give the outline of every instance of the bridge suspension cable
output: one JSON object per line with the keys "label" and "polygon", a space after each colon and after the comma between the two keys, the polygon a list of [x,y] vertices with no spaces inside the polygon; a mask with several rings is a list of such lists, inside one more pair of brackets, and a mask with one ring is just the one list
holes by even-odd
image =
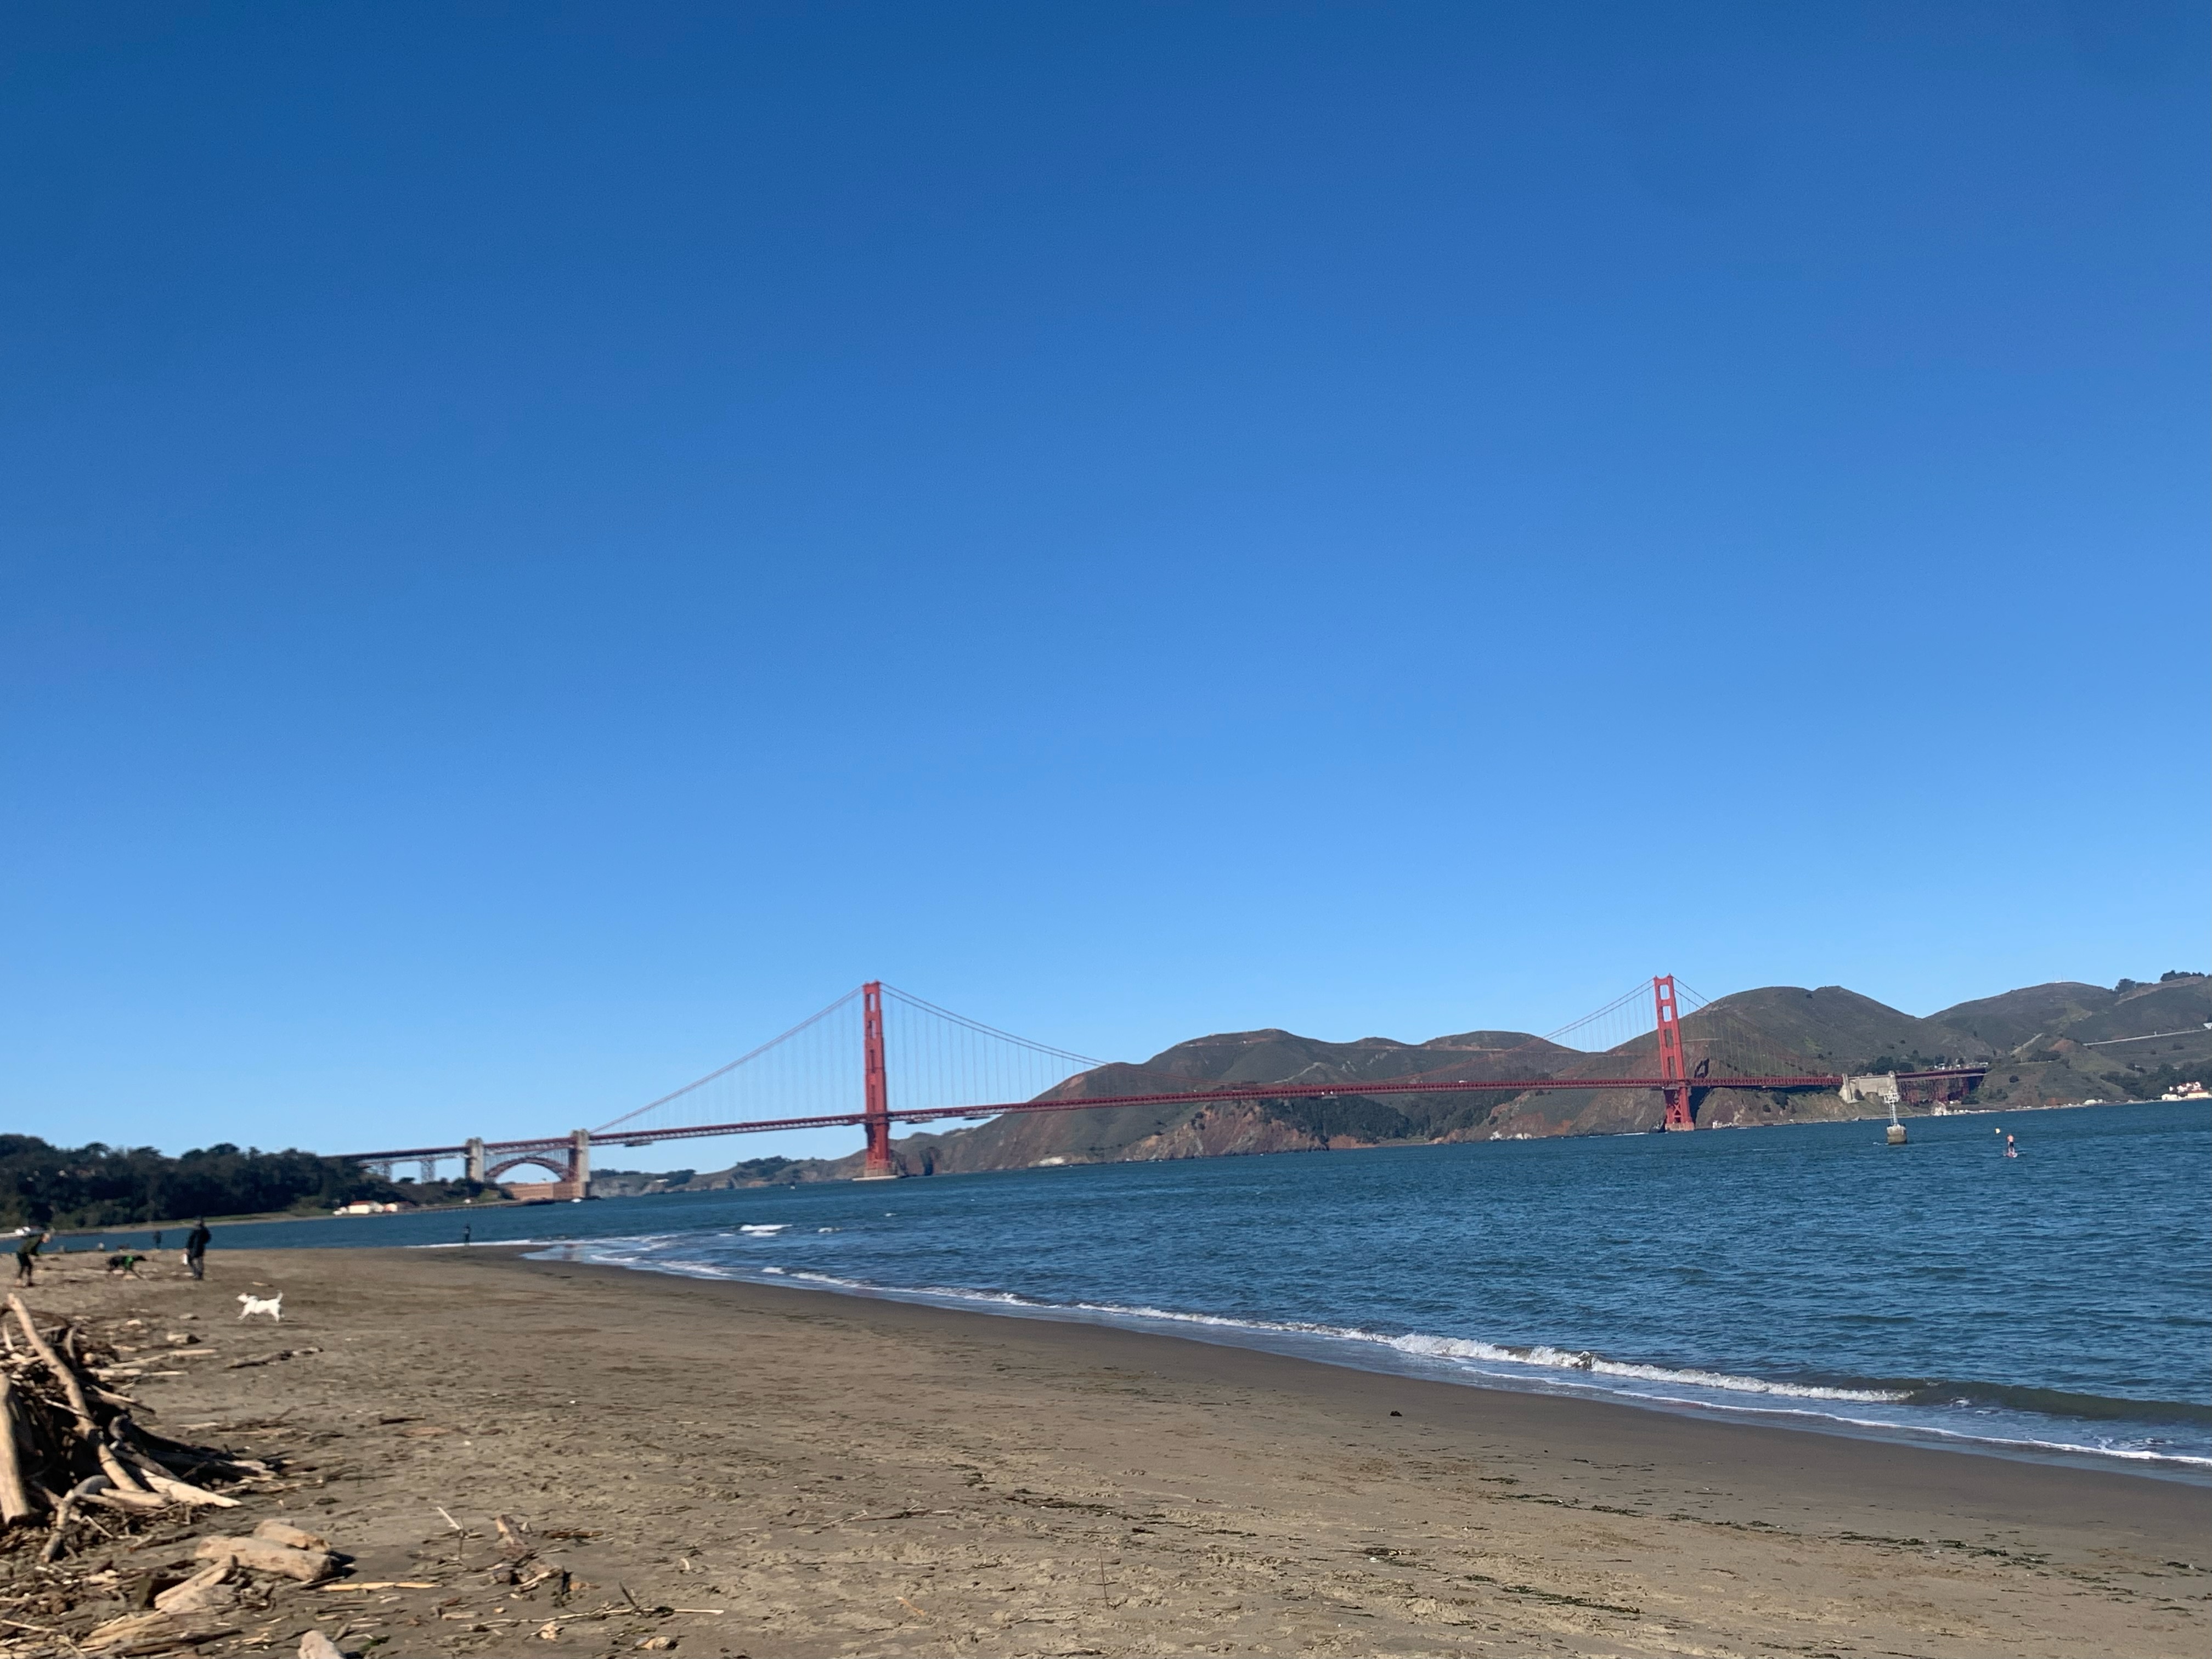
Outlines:
{"label": "bridge suspension cable", "polygon": [[[688,1099],[738,1073],[741,1068],[781,1050],[785,1060],[796,1059],[810,1083],[817,1079],[828,1070],[821,1043],[799,1044],[799,1052],[786,1051],[785,1047],[812,1032],[818,1036],[829,1035],[817,1030],[850,1006],[862,994],[857,987],[823,1008],[773,1038],[702,1077],[605,1123],[591,1132],[600,1136],[679,1103],[716,1109],[738,1103],[727,1097],[750,1092],[732,1087],[694,1103]],[[694,1115],[694,1121],[714,1121]],[[779,1075],[778,1082],[793,1080]]]}
{"label": "bridge suspension cable", "polygon": [[1619,1089],[1651,1091],[1663,1096],[1668,1127],[1692,1127],[1698,1101],[1712,1088],[1790,1089],[1838,1087],[1843,1079],[1814,1070],[1814,1060],[1783,1050],[1735,1013],[1662,975],[1546,1036],[1498,1043],[1444,1040],[1364,1055],[1350,1066],[1316,1063],[1296,1079],[1271,1082],[1231,1081],[1229,1074],[1105,1062],[999,1029],[875,981],[858,988],[736,1059],[594,1129],[556,1136],[353,1154],[372,1163],[465,1155],[472,1178],[483,1178],[488,1159],[565,1148],[566,1184],[581,1190],[592,1142],[633,1145],[785,1129],[860,1127],[866,1133],[866,1175],[896,1173],[889,1139],[893,1123],[971,1121],[1005,1112],[1084,1110],[1112,1106],[1360,1095],[1446,1095]]}
{"label": "bridge suspension cable", "polygon": [[[647,1142],[669,1132],[739,1121],[823,1117],[882,1107],[940,1113],[971,1103],[1028,1100],[1103,1061],[993,1027],[889,985],[860,986],[768,1042],[709,1073],[592,1130],[593,1136]],[[881,1042],[885,1097],[879,1103],[870,1097],[868,1060],[871,1042]]]}

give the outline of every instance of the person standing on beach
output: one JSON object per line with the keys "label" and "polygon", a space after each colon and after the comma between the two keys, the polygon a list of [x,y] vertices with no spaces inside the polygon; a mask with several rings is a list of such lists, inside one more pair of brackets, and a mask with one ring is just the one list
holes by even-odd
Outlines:
{"label": "person standing on beach", "polygon": [[26,1287],[33,1284],[35,1260],[43,1245],[52,1238],[50,1230],[25,1234],[19,1243],[16,1251],[17,1263],[16,1283]]}
{"label": "person standing on beach", "polygon": [[202,1218],[187,1236],[185,1252],[185,1264],[192,1278],[197,1280],[204,1278],[204,1256],[211,1240],[211,1233]]}

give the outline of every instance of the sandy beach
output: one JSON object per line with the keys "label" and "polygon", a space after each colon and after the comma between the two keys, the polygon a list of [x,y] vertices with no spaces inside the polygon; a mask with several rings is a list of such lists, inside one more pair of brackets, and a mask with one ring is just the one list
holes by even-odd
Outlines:
{"label": "sandy beach", "polygon": [[[196,1334],[189,1360],[152,1352],[130,1387],[165,1432],[282,1463],[240,1510],[115,1540],[76,1561],[112,1599],[66,1603],[19,1541],[7,1553],[5,1652],[41,1653],[128,1609],[133,1584],[188,1559],[197,1536],[275,1515],[306,1520],[356,1559],[339,1587],[282,1586],[201,1652],[292,1651],[312,1625],[350,1654],[624,1653],[645,1650],[698,1655],[1279,1653],[2167,1655],[2204,1650],[2212,1633],[2212,1490],[2170,1481],[1677,1418],[1646,1411],[1404,1380],[1199,1342],[836,1296],[522,1260],[514,1249],[217,1251],[204,1284],[161,1267],[144,1283],[109,1283],[87,1255],[43,1273],[32,1305],[103,1328]],[[528,1590],[502,1582],[500,1514],[527,1527],[533,1567],[560,1570]],[[282,1328],[237,1322],[241,1291],[284,1296]]]}

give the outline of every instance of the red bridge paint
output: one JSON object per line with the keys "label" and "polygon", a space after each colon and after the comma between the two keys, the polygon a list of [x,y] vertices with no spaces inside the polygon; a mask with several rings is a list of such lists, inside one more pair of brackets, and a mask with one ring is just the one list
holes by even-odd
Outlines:
{"label": "red bridge paint", "polygon": [[890,1179],[896,1176],[890,1146],[891,1115],[889,1110],[881,981],[869,981],[863,987],[864,1052],[864,1112],[862,1121],[866,1139],[862,1179]]}
{"label": "red bridge paint", "polygon": [[1664,1108],[1662,1127],[1667,1130],[1692,1130],[1695,1126],[1688,1073],[1680,1032],[1674,977],[1655,975],[1653,983]]}
{"label": "red bridge paint", "polygon": [[[1688,1068],[1674,975],[1660,975],[1651,981],[1658,1042],[1657,1074],[1607,1078],[1549,1075],[1468,1080],[1235,1086],[1054,1100],[1036,1099],[894,1110],[890,1104],[880,981],[862,986],[863,1100],[860,1112],[764,1119],[660,1129],[582,1130],[546,1137],[402,1149],[349,1155],[363,1164],[383,1164],[461,1157],[468,1158],[471,1177],[487,1181],[526,1163],[542,1164],[557,1177],[531,1195],[582,1197],[588,1188],[590,1148],[595,1145],[645,1146],[672,1140],[797,1129],[857,1127],[865,1132],[863,1179],[889,1178],[898,1173],[890,1146],[890,1126],[1020,1114],[1255,1100],[1455,1093],[1518,1093],[1590,1090],[1638,1090],[1659,1092],[1664,1103],[1663,1129],[1692,1131],[1698,1107],[1711,1088],[1765,1090],[1836,1089],[1844,1080],[1840,1074],[1812,1072],[1705,1077],[1705,1064]],[[1980,1078],[1986,1066],[1961,1066],[1898,1075],[1900,1088],[1915,1084],[1942,1085]]]}

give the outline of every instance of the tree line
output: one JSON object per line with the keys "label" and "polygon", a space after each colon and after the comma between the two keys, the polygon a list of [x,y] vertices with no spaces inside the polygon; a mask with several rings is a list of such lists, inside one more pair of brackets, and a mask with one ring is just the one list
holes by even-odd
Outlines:
{"label": "tree line", "polygon": [[0,1134],[0,1229],[30,1225],[82,1229],[184,1220],[206,1216],[325,1211],[357,1199],[390,1201],[414,1194],[371,1174],[352,1161],[294,1150],[268,1152],[222,1143],[171,1158],[152,1148],[118,1148],[95,1142],[76,1148],[57,1147],[33,1135]]}

